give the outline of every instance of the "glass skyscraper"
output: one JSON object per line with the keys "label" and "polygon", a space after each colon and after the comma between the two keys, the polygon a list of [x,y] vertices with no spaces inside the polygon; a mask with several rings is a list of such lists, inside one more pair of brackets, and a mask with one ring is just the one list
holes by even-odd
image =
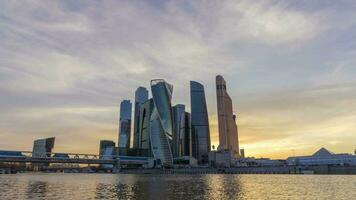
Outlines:
{"label": "glass skyscraper", "polygon": [[140,121],[138,123],[138,140],[137,149],[138,149],[143,152],[146,152],[146,156],[150,157],[151,155],[151,151],[150,132],[150,119],[154,106],[153,99],[149,99],[141,104],[140,107],[139,117]]}
{"label": "glass skyscraper", "polygon": [[184,127],[182,127],[184,130],[184,134],[182,135],[181,142],[181,156],[192,156],[192,142],[191,137],[192,139],[191,130],[191,117],[190,113],[186,112],[185,111],[184,123]]}
{"label": "glass skyscraper", "polygon": [[173,132],[172,149],[172,153],[174,158],[183,156],[182,155],[182,140],[184,136],[185,120],[185,105],[180,104],[173,106]]}
{"label": "glass skyscraper", "polygon": [[146,88],[142,87],[138,87],[135,93],[134,118],[134,129],[133,144],[133,148],[138,148],[139,144],[139,133],[140,111],[140,107],[142,104],[144,102],[148,100],[148,91]]}
{"label": "glass skyscraper", "polygon": [[208,153],[210,150],[210,137],[209,124],[207,108],[205,96],[204,86],[198,82],[192,81],[190,83],[191,111],[191,116],[192,148],[192,156],[198,160],[198,163],[208,163]]}
{"label": "glass skyscraper", "polygon": [[131,125],[131,117],[132,105],[130,101],[131,100],[123,100],[120,105],[120,110],[119,129],[119,134],[118,147],[121,148],[128,148],[130,147],[130,143]]}
{"label": "glass skyscraper", "polygon": [[156,79],[151,81],[151,88],[154,106],[151,117],[150,124],[150,136],[151,140],[152,152],[154,157],[158,162],[158,164],[162,164],[164,166],[171,166],[173,163],[173,157],[171,149],[171,144],[173,136],[173,119],[171,103],[172,94],[173,90],[173,86],[169,84],[162,79]]}
{"label": "glass skyscraper", "polygon": [[236,122],[236,117],[233,112],[233,108],[232,101],[226,90],[226,83],[224,79],[220,74],[216,77],[217,109],[218,115],[219,137],[219,145],[218,150],[223,151],[230,151],[234,156],[238,156],[239,154],[238,132]]}

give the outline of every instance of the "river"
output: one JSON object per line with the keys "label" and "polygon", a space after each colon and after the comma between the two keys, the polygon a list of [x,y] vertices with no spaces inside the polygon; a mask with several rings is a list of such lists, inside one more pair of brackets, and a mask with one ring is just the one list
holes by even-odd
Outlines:
{"label": "river", "polygon": [[352,175],[249,175],[210,174],[200,175],[177,175],[173,174],[157,175],[110,174],[66,174],[26,173],[18,174],[0,175],[0,200],[15,199],[51,199],[55,200],[64,199],[152,199],[222,199],[289,199],[302,199],[311,200],[318,199],[322,200],[327,199],[356,199],[356,176]]}

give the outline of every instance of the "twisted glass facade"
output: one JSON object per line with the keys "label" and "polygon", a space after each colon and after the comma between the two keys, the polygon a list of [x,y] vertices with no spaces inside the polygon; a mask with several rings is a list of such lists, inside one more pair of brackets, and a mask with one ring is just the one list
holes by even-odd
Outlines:
{"label": "twisted glass facade", "polygon": [[169,166],[173,164],[173,157],[171,149],[171,146],[173,134],[173,120],[171,102],[172,94],[173,90],[173,86],[161,79],[156,79],[151,81],[151,88],[154,105],[150,121],[150,136],[153,156],[158,162],[165,166]]}
{"label": "twisted glass facade", "polygon": [[191,81],[190,84],[191,106],[191,117],[192,151],[192,156],[196,158],[199,163],[208,163],[208,153],[210,150],[210,136],[208,116],[204,87],[203,85],[195,81]]}

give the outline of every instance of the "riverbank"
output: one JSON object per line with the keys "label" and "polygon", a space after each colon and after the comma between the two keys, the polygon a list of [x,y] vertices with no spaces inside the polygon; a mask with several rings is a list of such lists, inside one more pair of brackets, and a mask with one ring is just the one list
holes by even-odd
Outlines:
{"label": "riverbank", "polygon": [[348,174],[352,174],[356,175],[356,166],[265,166],[261,167],[247,167],[225,168],[195,168],[173,169],[121,169],[119,173],[124,174],[343,174],[347,175]]}

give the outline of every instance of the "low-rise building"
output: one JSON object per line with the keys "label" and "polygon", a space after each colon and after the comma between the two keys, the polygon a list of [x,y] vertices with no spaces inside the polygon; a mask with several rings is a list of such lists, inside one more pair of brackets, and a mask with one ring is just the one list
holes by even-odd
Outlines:
{"label": "low-rise building", "polygon": [[287,160],[287,164],[290,165],[300,165],[304,166],[321,165],[352,165],[356,166],[356,155],[349,154],[345,153],[335,154],[324,148],[322,148],[312,155],[308,156],[303,156],[289,157]]}

